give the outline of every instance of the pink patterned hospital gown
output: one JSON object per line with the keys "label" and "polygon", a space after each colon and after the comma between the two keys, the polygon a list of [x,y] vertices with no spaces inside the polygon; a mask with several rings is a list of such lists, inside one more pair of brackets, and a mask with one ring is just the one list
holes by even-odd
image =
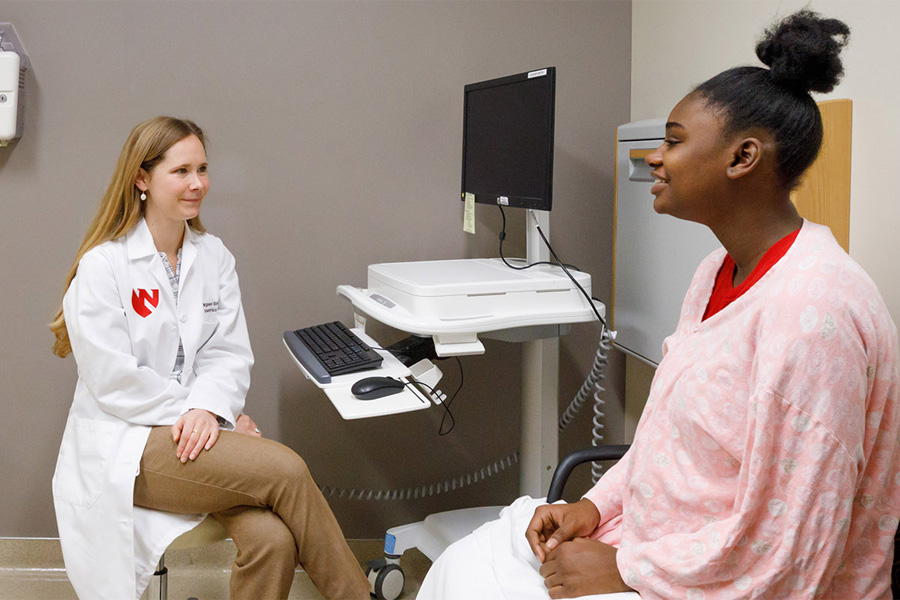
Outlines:
{"label": "pink patterned hospital gown", "polygon": [[900,511],[900,428],[897,331],[872,279],[842,251],[827,228],[805,221],[796,241],[781,260],[738,300],[701,323],[725,249],[716,250],[698,268],[686,297],[676,332],[664,341],[664,357],[658,369],[630,452],[585,495],[598,506],[602,522],[592,537],[619,547],[617,563],[625,581],[645,598],[679,598],[714,600],[797,598],[873,599],[889,597],[891,560]]}

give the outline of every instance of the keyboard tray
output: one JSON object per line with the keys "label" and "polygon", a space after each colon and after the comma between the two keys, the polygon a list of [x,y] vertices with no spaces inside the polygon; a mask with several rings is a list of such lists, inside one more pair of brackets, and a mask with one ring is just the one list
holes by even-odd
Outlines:
{"label": "keyboard tray", "polygon": [[[358,400],[349,390],[355,382],[366,377],[384,376],[407,380],[412,380],[412,372],[387,350],[379,350],[380,344],[367,335],[359,328],[350,330],[375,350],[383,358],[382,367],[375,369],[335,376],[327,383],[322,383],[312,376],[302,362],[298,360],[285,338],[285,345],[295,363],[309,380],[324,392],[343,418],[349,420],[408,412],[429,408],[433,402],[423,393],[414,391],[408,387],[399,393],[372,400]],[[431,385],[436,385],[441,376],[437,375],[434,379],[420,375],[419,379]],[[437,370],[436,366],[431,367]]]}

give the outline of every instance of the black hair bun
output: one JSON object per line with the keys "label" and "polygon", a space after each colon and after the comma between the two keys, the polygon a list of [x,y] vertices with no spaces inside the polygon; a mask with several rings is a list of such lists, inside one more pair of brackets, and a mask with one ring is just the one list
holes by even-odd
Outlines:
{"label": "black hair bun", "polygon": [[817,13],[807,10],[802,10],[789,16],[772,28],[766,30],[763,37],[756,47],[756,54],[763,63],[769,67],[773,82],[797,91],[831,92],[844,73],[839,53],[847,43],[850,30],[841,20],[821,18]]}

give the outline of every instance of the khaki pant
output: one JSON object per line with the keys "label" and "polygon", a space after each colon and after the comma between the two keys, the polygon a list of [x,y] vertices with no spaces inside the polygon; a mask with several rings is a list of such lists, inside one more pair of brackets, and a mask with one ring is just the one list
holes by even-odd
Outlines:
{"label": "khaki pant", "polygon": [[134,505],[176,513],[210,513],[225,527],[238,549],[231,576],[231,598],[236,600],[257,599],[284,599],[288,597],[296,565],[301,564],[321,593],[330,600],[369,600],[370,585],[345,541],[339,526],[324,498],[312,479],[303,460],[290,449],[276,442],[253,436],[223,431],[211,450],[201,452],[195,460],[182,464],[176,456],[176,444],[172,439],[170,427],[155,427],[148,438],[134,490]]}

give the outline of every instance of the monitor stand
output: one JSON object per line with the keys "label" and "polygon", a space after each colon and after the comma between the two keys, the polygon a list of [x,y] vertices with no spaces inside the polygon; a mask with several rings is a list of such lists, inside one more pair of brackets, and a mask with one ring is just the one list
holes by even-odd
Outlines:
{"label": "monitor stand", "polygon": [[[529,495],[535,498],[543,496],[549,488],[550,481],[558,462],[558,405],[559,337],[525,340],[522,345],[522,415],[520,449],[520,495]],[[535,220],[549,241],[549,212],[526,209],[526,255],[527,263],[550,260],[550,253],[540,236],[535,225]]]}

